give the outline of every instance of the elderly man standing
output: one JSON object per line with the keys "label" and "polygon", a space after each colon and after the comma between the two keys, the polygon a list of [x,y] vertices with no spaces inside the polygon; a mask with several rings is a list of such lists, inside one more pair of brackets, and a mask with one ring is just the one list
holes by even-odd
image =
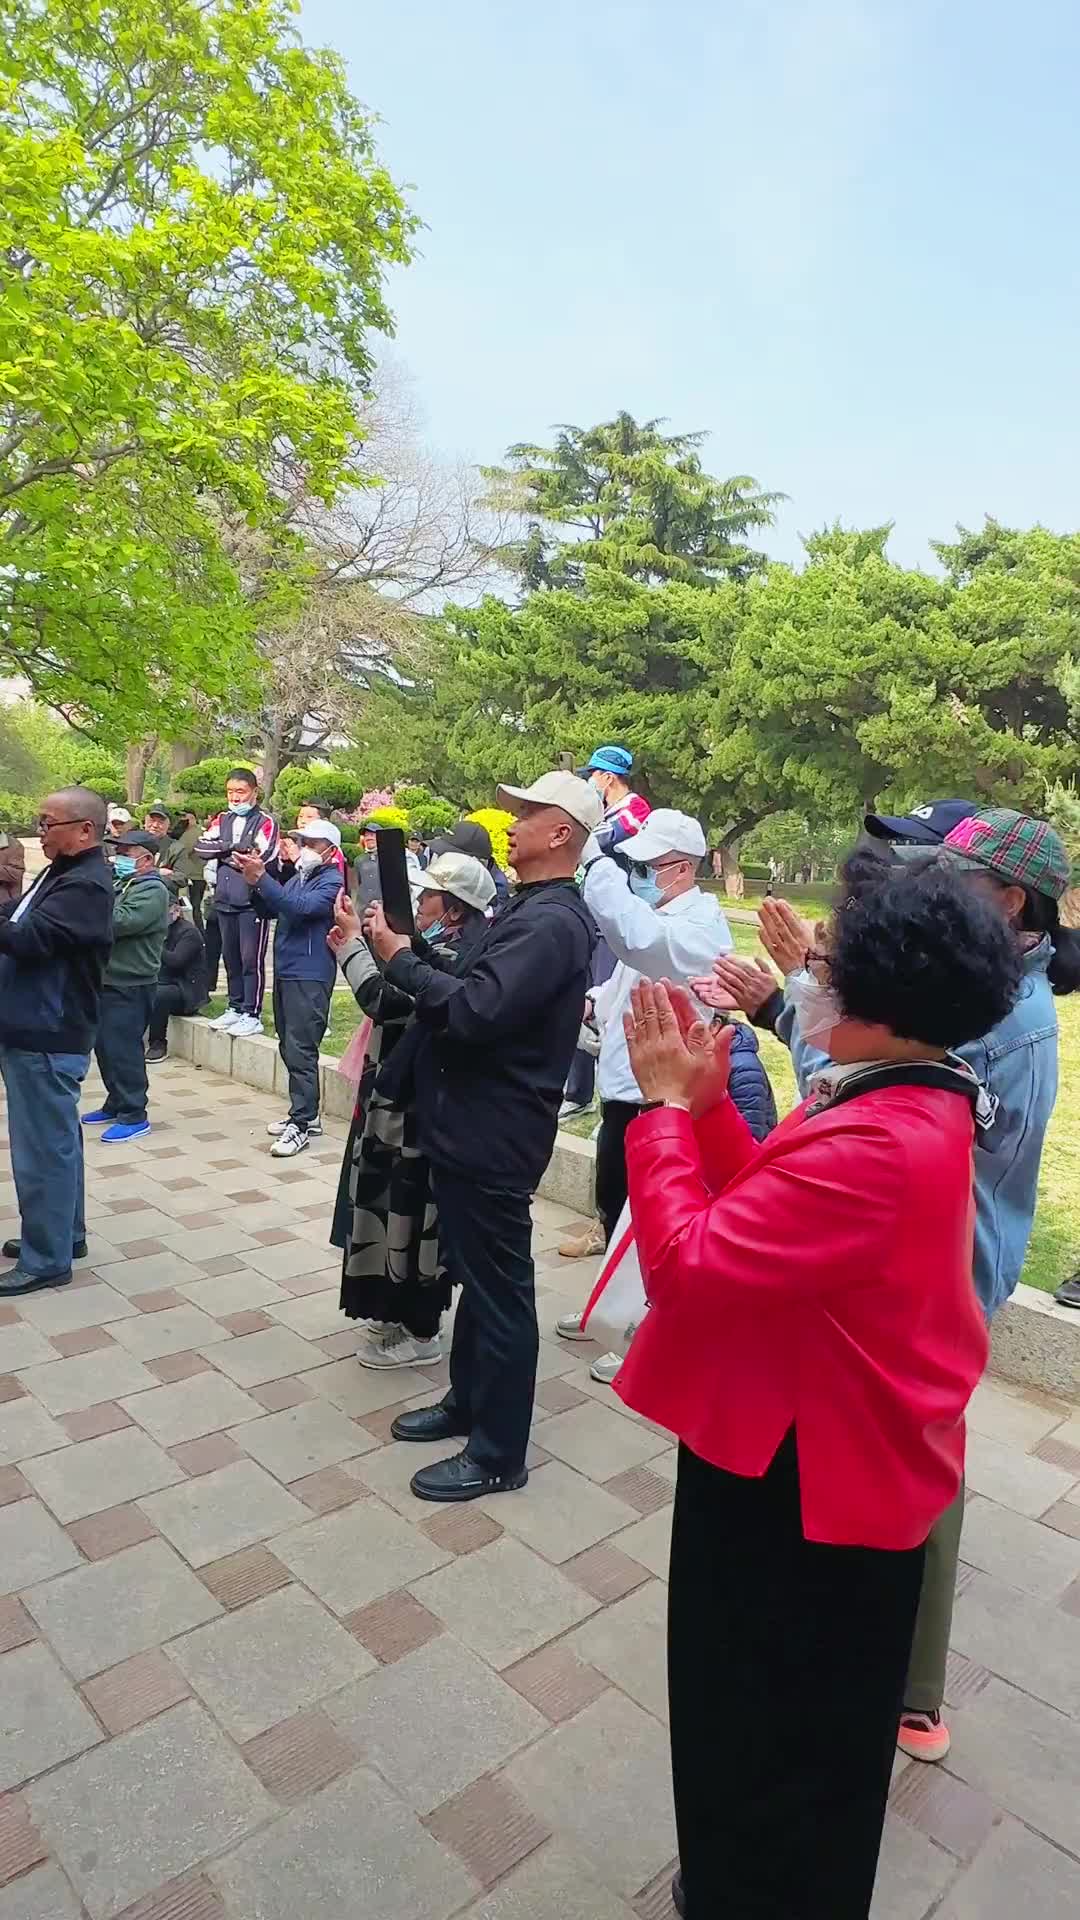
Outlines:
{"label": "elderly man standing", "polygon": [[450,1360],[451,1385],[441,1404],[402,1414],[392,1424],[393,1437],[405,1441],[463,1440],[463,1452],[420,1469],[410,1484],[419,1499],[457,1502],[524,1486],[538,1351],[530,1202],[553,1148],[562,1088],[580,1027],[595,929],[573,881],[586,840],[603,819],[599,798],[573,772],[546,773],[528,789],[502,788],[498,798],[518,816],[508,838],[519,889],[467,954],[460,973],[445,972],[389,929],[381,906],[370,907],[365,927],[388,982],[411,996],[416,1008],[415,1045],[402,1040],[376,1085],[389,1098],[415,1097],[419,1148],[429,1161],[444,1257],[452,1280],[462,1285]]}
{"label": "elderly man standing", "polygon": [[0,909],[0,1069],[6,1089],[12,1165],[21,1219],[20,1238],[4,1243],[3,1254],[18,1264],[0,1276],[0,1298],[67,1284],[72,1278],[72,1260],[86,1255],[82,1143],[77,1105],[97,1027],[103,978],[112,940],[113,885],[102,850],[107,805],[99,795],[77,786],[51,795],[44,803],[37,829],[48,864],[20,900]]}

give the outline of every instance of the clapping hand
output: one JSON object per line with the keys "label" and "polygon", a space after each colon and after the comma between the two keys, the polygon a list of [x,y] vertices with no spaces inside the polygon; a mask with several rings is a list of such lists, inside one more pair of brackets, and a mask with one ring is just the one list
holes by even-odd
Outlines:
{"label": "clapping hand", "polygon": [[239,871],[245,883],[252,889],[258,885],[266,873],[265,863],[257,853],[233,853],[231,861],[232,866]]}
{"label": "clapping hand", "polygon": [[778,898],[764,900],[758,912],[761,943],[785,979],[804,966],[808,955],[814,947],[815,933],[813,926],[798,915],[788,903]]}
{"label": "clapping hand", "polygon": [[354,904],[346,890],[342,887],[337,894],[334,909],[334,931],[342,936],[338,944],[360,937],[364,930]]}
{"label": "clapping hand", "polygon": [[729,1028],[710,1026],[699,1020],[685,990],[643,981],[631,991],[632,1012],[623,1015],[630,1065],[645,1100],[668,1101],[698,1116],[716,1104],[727,1092],[733,1031]]}
{"label": "clapping hand", "polygon": [[752,1019],[777,989],[776,978],[765,962],[757,956],[748,961],[730,953],[723,953],[714,960],[711,975],[690,981],[690,988],[696,998],[714,1010],[722,1012],[741,1011]]}

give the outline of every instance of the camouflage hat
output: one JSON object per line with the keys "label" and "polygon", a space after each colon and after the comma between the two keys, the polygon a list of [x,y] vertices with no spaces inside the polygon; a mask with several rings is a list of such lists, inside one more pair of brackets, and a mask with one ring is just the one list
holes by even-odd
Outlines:
{"label": "camouflage hat", "polygon": [[1018,885],[1058,901],[1070,884],[1070,865],[1063,842],[1050,824],[1008,808],[980,810],[951,831],[944,840],[943,847],[960,858],[966,867],[990,870],[1007,884]]}

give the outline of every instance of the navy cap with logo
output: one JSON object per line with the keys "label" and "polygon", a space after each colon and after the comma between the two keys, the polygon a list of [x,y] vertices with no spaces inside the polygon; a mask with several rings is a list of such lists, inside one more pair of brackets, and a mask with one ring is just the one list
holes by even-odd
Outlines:
{"label": "navy cap with logo", "polygon": [[949,833],[979,810],[976,802],[962,799],[946,799],[926,803],[901,816],[867,815],[864,823],[866,831],[875,838],[917,845],[935,846],[941,844]]}

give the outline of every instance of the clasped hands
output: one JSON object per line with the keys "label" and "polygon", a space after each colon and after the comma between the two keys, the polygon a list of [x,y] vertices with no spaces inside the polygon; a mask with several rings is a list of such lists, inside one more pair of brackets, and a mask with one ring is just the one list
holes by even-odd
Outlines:
{"label": "clasped hands", "polygon": [[733,1029],[701,1021],[686,990],[664,982],[655,984],[642,980],[631,992],[631,1011],[622,1016],[631,1068],[645,1101],[668,1101],[698,1117],[717,1104],[727,1093]]}

